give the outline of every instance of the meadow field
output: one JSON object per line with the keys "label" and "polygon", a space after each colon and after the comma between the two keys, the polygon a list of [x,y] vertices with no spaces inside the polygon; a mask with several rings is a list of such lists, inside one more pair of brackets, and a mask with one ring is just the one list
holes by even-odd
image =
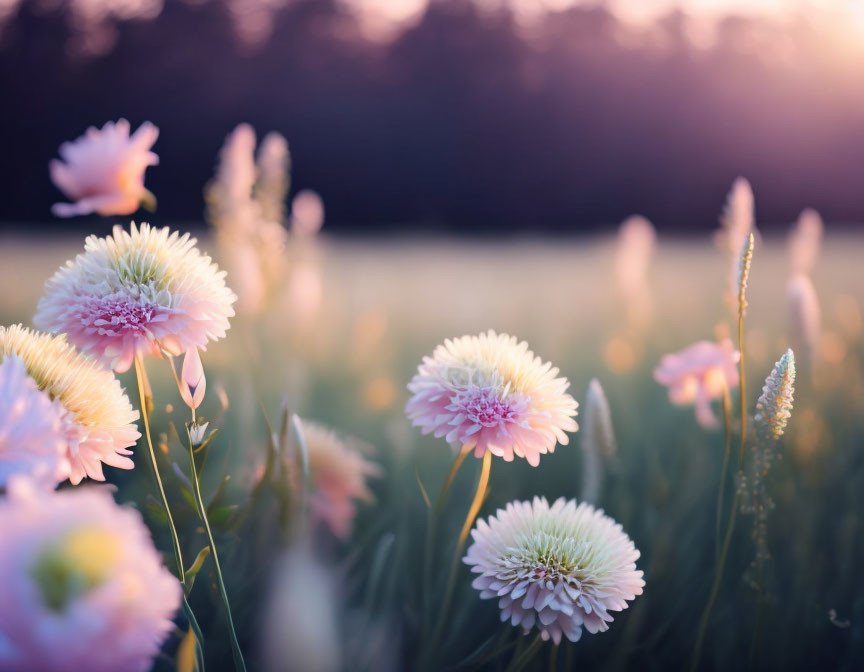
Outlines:
{"label": "meadow field", "polygon": [[[733,476],[721,482],[725,430],[700,427],[690,406],[674,406],[652,375],[662,356],[700,340],[737,339],[737,314],[725,300],[729,259],[708,238],[659,237],[638,300],[623,296],[616,272],[617,236],[550,239],[315,238],[293,257],[263,310],[233,318],[227,337],[206,347],[207,395],[197,413],[221,432],[208,446],[200,480],[216,538],[239,641],[250,669],[345,670],[680,669],[762,669],[857,670],[864,664],[864,547],[861,530],[864,501],[864,237],[828,225],[812,278],[821,314],[817,338],[803,336],[787,294],[788,242],[777,234],[755,239],[744,326],[748,415],[752,416],[764,381],[787,347],[795,350],[797,369],[793,409],[765,484],[774,504],[759,540],[771,555],[756,562],[753,512],[741,511],[730,535],[729,552],[699,659],[691,662],[730,510],[739,502]],[[407,387],[423,357],[445,340],[491,330],[524,339],[539,357],[559,368],[579,406],[579,430],[533,468],[523,460],[494,460],[478,517],[486,518],[512,500],[588,498],[621,525],[641,554],[635,565],[644,572],[644,591],[602,632],[556,646],[533,640],[500,619],[495,600],[480,600],[467,565],[457,564],[452,604],[446,596],[451,557],[480,473],[481,460],[466,459],[439,510],[435,504],[455,454],[444,440],[422,435],[406,417]],[[292,414],[355,438],[358,452],[376,467],[366,480],[373,496],[359,503],[350,535],[312,531],[312,550],[301,544],[287,489],[295,476],[281,451],[303,437],[289,421]],[[147,360],[153,396],[152,425],[160,466],[188,565],[206,542],[192,501],[180,433],[187,414],[165,361]],[[0,322],[31,324],[46,279],[84,248],[81,237],[31,232],[5,236],[0,243]],[[171,542],[139,441],[132,471],[105,470],[117,501],[141,509],[169,568]],[[189,602],[204,632],[203,658],[210,669],[229,669],[231,650],[212,566],[207,560]],[[584,445],[586,389],[595,377],[606,393],[615,440],[599,457]],[[154,669],[181,669],[188,625],[180,617]],[[199,247],[220,261],[219,245],[200,226]],[[132,370],[117,375],[137,408],[136,376]],[[429,624],[441,610],[449,612],[440,632],[431,636]],[[723,515],[718,518],[718,489],[724,493]],[[737,457],[737,418],[732,439]]]}

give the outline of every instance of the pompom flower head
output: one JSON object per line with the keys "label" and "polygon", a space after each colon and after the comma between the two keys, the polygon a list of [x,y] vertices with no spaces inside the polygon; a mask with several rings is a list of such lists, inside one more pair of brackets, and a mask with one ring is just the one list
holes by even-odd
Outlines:
{"label": "pompom flower head", "polygon": [[158,137],[159,130],[149,122],[143,124],[130,137],[130,123],[121,118],[118,122],[107,122],[101,130],[91,127],[75,141],[64,143],[59,150],[62,160],[53,160],[50,164],[50,171],[53,182],[73,203],[57,203],[51,209],[56,216],[65,217],[95,213],[105,216],[130,214],[136,211],[141,203],[155,206],[155,198],[144,186],[144,174],[147,167],[158,164],[158,156],[150,150]]}
{"label": "pompom flower head", "polygon": [[562,636],[573,642],[580,640],[583,626],[591,634],[607,630],[614,617],[608,612],[624,610],[644,587],[643,572],[636,569],[636,561],[641,555],[619,524],[590,505],[560,498],[550,506],[545,498],[535,498],[530,502],[512,502],[485,521],[480,519],[472,533],[473,541],[463,561],[478,575],[472,586],[481,591],[480,598],[498,598],[502,621],[510,620],[514,626],[521,626],[526,635],[536,625],[543,639],[560,643]]}
{"label": "pompom flower head", "polygon": [[98,480],[104,480],[102,463],[125,469],[133,468],[130,449],[141,435],[134,424],[140,414],[133,409],[119,382],[111,372],[99,366],[97,362],[79,353],[61,336],[42,334],[16,325],[6,328],[0,327],[0,360],[17,357],[22,360],[29,376],[37,386],[61,407],[61,431],[64,442],[64,453],[69,463],[69,476],[72,483],[77,484],[86,476]]}
{"label": "pompom flower head", "polygon": [[696,418],[700,425],[706,428],[717,427],[718,420],[711,407],[711,401],[721,397],[724,387],[732,390],[738,383],[738,372],[737,365],[740,355],[728,338],[718,343],[699,341],[677,353],[664,355],[653,373],[655,381],[668,387],[669,398],[672,403],[678,405],[695,405]]}
{"label": "pompom flower head", "polygon": [[196,240],[165,228],[155,229],[145,223],[137,227],[133,222],[128,232],[118,225],[112,235],[104,238],[90,236],[85,242],[85,251],[63,267],[48,281],[34,320],[38,327],[57,333],[66,333],[72,344],[119,372],[128,371],[136,354],[160,354],[162,348],[176,357],[195,346],[205,348],[208,342],[225,336],[236,297],[225,284],[224,275],[210,259],[196,248]]}
{"label": "pompom flower head", "polygon": [[0,506],[0,581],[4,587],[0,608],[0,669],[19,672],[70,672],[77,669],[92,672],[143,672],[149,669],[173,625],[172,618],[180,602],[180,584],[163,566],[139,512],[116,505],[106,490],[89,488],[41,494],[17,480]]}
{"label": "pompom flower head", "polygon": [[70,476],[70,465],[67,455],[67,445],[63,431],[64,408],[45,392],[39,390],[35,382],[27,373],[24,362],[15,354],[5,358],[0,365],[0,488],[6,487],[11,477],[17,474],[30,477],[41,486],[52,488]]}
{"label": "pompom flower head", "polygon": [[366,478],[380,475],[379,466],[365,459],[358,447],[339,437],[336,433],[314,422],[302,421],[302,434],[308,451],[309,467],[312,489],[310,507],[313,517],[327,526],[336,537],[345,538],[349,535],[356,512],[356,501],[370,501],[373,497],[366,484]]}
{"label": "pompom flower head", "polygon": [[526,342],[491,331],[477,336],[469,336],[447,341],[436,349],[431,357],[426,357],[408,387],[413,394],[406,407],[407,416],[426,433],[445,438],[456,448],[473,449],[476,457],[482,457],[487,451],[508,461],[521,456],[533,467],[539,464],[541,454],[553,452],[557,441],[566,446],[568,440],[567,431],[576,431],[577,402],[566,392],[569,384],[549,362],[545,363],[530,350]]}

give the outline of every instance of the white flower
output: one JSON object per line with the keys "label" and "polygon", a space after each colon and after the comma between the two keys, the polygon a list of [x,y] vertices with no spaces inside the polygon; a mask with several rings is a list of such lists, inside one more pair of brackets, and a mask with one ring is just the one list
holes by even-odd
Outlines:
{"label": "white flower", "polygon": [[534,467],[539,464],[541,454],[554,452],[556,442],[566,445],[569,440],[566,431],[577,431],[576,416],[577,403],[566,391],[570,384],[549,362],[545,363],[516,338],[491,331],[483,334],[448,340],[436,349],[431,357],[426,357],[408,387],[413,394],[406,407],[408,417],[425,432],[445,439],[459,449],[473,449],[476,457],[482,457],[487,450],[507,461],[522,456]]}
{"label": "white flower", "polygon": [[530,502],[512,502],[485,521],[480,519],[472,533],[473,542],[463,560],[478,576],[471,585],[481,591],[480,598],[497,598],[503,620],[521,627],[526,634],[536,625],[544,640],[552,639],[558,645],[563,636],[574,642],[580,639],[583,627],[591,633],[607,630],[613,618],[610,612],[623,610],[644,588],[643,572],[635,569],[640,553],[618,524],[590,505],[560,498],[550,507],[546,499],[536,497]]}
{"label": "white flower", "polygon": [[225,273],[197,249],[195,239],[164,228],[156,229],[145,223],[137,227],[133,221],[129,232],[116,225],[112,235],[104,238],[87,237],[84,252],[61,268],[47,283],[34,320],[37,326],[55,333],[66,333],[71,343],[120,373],[129,369],[136,354],[160,356],[163,349],[176,357],[195,346],[204,349],[209,342],[225,337],[236,297],[225,284]]}

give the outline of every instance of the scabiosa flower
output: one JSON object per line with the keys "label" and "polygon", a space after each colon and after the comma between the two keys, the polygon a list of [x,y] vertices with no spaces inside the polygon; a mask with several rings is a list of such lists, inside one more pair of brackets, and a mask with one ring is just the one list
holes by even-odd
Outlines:
{"label": "scabiosa flower", "polygon": [[0,503],[0,577],[4,590],[0,606],[0,669],[19,672],[71,672],[78,669],[93,672],[146,672],[174,624],[171,620],[180,603],[181,585],[163,566],[140,514],[134,509],[117,506],[105,489],[88,488],[45,494],[36,492],[28,483],[14,482],[8,497]]}
{"label": "scabiosa flower", "polygon": [[107,122],[100,131],[92,126],[78,140],[62,144],[59,151],[63,160],[53,160],[50,164],[51,177],[56,186],[74,203],[57,203],[51,209],[56,216],[65,217],[95,213],[105,216],[130,214],[136,211],[142,202],[155,206],[155,197],[144,186],[144,174],[147,167],[158,164],[158,156],[150,150],[158,137],[159,130],[149,122],[143,124],[130,137],[130,123],[121,118],[118,122]]}
{"label": "scabiosa flower", "polygon": [[6,328],[0,327],[0,359],[15,356],[20,358],[37,387],[62,407],[62,432],[64,439],[65,454],[70,466],[69,479],[76,485],[86,476],[98,480],[104,480],[102,464],[130,470],[134,466],[128,448],[134,445],[140,436],[135,424],[140,414],[133,409],[119,382],[111,372],[99,366],[97,362],[77,352],[66,340],[65,336],[53,336],[32,331],[17,325]]}
{"label": "scabiosa flower", "polygon": [[67,454],[67,445],[63,432],[64,408],[46,393],[39,390],[34,380],[28,375],[23,361],[16,355],[12,354],[4,359],[0,365],[0,488],[5,487],[11,477],[17,474],[29,476],[41,486],[52,488],[69,476],[70,464]]}
{"label": "scabiosa flower", "polygon": [[413,394],[406,407],[407,416],[424,432],[443,437],[456,448],[473,449],[476,457],[482,457],[487,450],[507,461],[522,456],[532,467],[539,464],[541,454],[553,452],[557,441],[566,446],[568,442],[566,431],[576,431],[577,402],[566,392],[570,383],[549,362],[545,363],[516,338],[491,331],[477,336],[465,336],[439,345],[431,357],[425,357],[408,387]]}
{"label": "scabiosa flower", "polygon": [[165,228],[157,229],[143,222],[138,228],[133,221],[129,232],[116,225],[112,235],[104,238],[87,237],[84,252],[61,268],[47,283],[34,320],[37,326],[56,333],[66,333],[71,343],[120,373],[129,369],[136,354],[160,356],[162,349],[177,357],[195,346],[204,349],[209,341],[225,337],[236,297],[225,284],[223,272],[195,247],[197,240]]}
{"label": "scabiosa flower", "polygon": [[357,443],[344,440],[334,432],[316,423],[303,420],[302,433],[308,452],[309,466],[312,491],[309,502],[312,515],[316,520],[325,524],[336,537],[345,538],[350,534],[352,523],[356,515],[356,501],[371,501],[372,495],[366,484],[366,478],[380,475],[380,467],[365,459]]}
{"label": "scabiosa flower", "polygon": [[740,355],[728,338],[718,343],[700,341],[677,353],[664,355],[654,372],[655,381],[668,387],[669,398],[672,403],[678,405],[695,405],[696,418],[700,425],[706,428],[716,427],[719,422],[711,407],[711,401],[721,397],[724,387],[731,389],[738,385],[738,372],[737,365]]}
{"label": "scabiosa flower", "polygon": [[644,587],[643,572],[636,569],[636,561],[641,555],[619,524],[590,505],[560,498],[550,506],[545,498],[534,497],[533,501],[512,502],[485,521],[480,519],[472,532],[473,542],[463,560],[479,575],[473,582],[473,587],[481,591],[480,598],[498,598],[502,621],[510,620],[514,626],[521,625],[526,635],[536,625],[543,639],[560,643],[562,636],[573,642],[580,640],[583,627],[593,634],[608,629],[614,617],[608,612],[624,610]]}

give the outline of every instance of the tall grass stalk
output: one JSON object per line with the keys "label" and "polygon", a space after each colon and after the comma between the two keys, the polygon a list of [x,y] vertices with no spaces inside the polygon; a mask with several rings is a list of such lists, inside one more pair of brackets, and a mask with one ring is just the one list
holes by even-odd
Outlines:
{"label": "tall grass stalk", "polygon": [[[743,331],[744,317],[747,306],[746,292],[753,255],[754,245],[754,236],[752,231],[745,241],[740,257],[738,279],[738,326],[740,419],[741,423],[739,457],[739,473],[743,473],[743,465],[746,440],[746,393],[745,360]],[[718,595],[733,534],[739,505],[740,493],[737,487],[731,508],[725,536],[716,565],[714,580],[708,599],[700,619],[690,670],[695,672],[698,668],[707,627],[714,604]],[[721,493],[725,483],[725,472],[721,481]],[[728,428],[731,423],[727,419],[727,447],[728,445]],[[724,457],[724,472],[728,466]],[[724,395],[724,407],[727,399]],[[724,412],[724,418],[729,415]]]}
{"label": "tall grass stalk", "polygon": [[724,453],[718,490],[718,496],[715,531],[715,565],[719,558],[721,543],[721,529],[723,514],[726,483],[731,454],[731,399],[728,386],[724,381],[722,399],[724,426]]}

